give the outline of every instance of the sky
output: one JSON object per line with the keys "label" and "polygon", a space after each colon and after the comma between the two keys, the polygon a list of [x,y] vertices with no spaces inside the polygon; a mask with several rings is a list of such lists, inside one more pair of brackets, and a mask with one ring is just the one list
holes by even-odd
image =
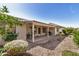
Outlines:
{"label": "sky", "polygon": [[7,6],[10,13],[8,14],[22,18],[24,18],[30,20],[35,20],[48,23],[53,23],[61,25],[67,27],[79,27],[79,4],[77,3],[29,3],[31,4],[27,3],[16,3],[10,4],[12,3],[5,4],[1,3],[3,4],[0,4],[0,8],[2,5],[6,5]]}

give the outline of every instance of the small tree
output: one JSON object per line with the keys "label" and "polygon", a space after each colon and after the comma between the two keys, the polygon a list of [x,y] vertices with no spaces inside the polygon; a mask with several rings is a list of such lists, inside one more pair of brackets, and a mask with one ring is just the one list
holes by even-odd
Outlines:
{"label": "small tree", "polygon": [[[11,33],[12,28],[15,27],[16,25],[20,25],[21,24],[20,21],[18,20],[18,18],[8,15],[9,12],[8,9],[6,6],[3,6],[2,8],[0,8],[0,34],[1,36],[5,36],[7,34],[6,40],[7,40],[7,37],[9,38],[10,35],[8,34],[9,31]],[[14,33],[12,33],[11,35],[14,35]],[[13,39],[12,37],[13,37],[13,36],[10,37],[11,38]],[[14,36],[15,37],[15,36]],[[9,40],[9,39],[8,40]]]}
{"label": "small tree", "polygon": [[2,6],[4,7],[0,8],[0,35],[2,36],[7,33],[7,30],[9,32],[14,26],[15,28],[15,26],[20,24],[20,21],[18,21],[19,19],[15,17],[8,15],[9,12],[7,7],[6,6]]}
{"label": "small tree", "polygon": [[0,12],[5,13],[9,13],[8,8],[6,6],[2,6],[4,7],[0,8]]}

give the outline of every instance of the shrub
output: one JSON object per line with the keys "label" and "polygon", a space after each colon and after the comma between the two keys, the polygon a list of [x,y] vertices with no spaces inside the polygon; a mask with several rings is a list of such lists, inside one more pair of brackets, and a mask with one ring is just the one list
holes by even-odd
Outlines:
{"label": "shrub", "polygon": [[4,48],[2,47],[0,47],[0,57],[4,51]]}
{"label": "shrub", "polygon": [[69,35],[73,33],[74,29],[72,28],[67,28],[63,29],[64,36],[65,35]]}
{"label": "shrub", "polygon": [[25,53],[28,47],[28,42],[21,40],[14,40],[4,45],[4,48],[6,52],[10,55],[17,55],[21,53]]}
{"label": "shrub", "polygon": [[65,56],[79,56],[79,53],[73,52],[66,50],[62,52],[62,55]]}
{"label": "shrub", "polygon": [[79,45],[79,31],[74,31],[74,35],[73,33],[74,38],[74,42],[78,45]]}
{"label": "shrub", "polygon": [[17,39],[17,34],[13,32],[9,32],[5,33],[2,37],[5,41],[11,41]]}

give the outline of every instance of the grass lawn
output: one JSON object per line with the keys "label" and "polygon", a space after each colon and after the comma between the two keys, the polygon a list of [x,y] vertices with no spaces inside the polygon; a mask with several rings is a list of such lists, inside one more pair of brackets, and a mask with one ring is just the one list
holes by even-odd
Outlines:
{"label": "grass lawn", "polygon": [[79,56],[79,53],[68,51],[63,51],[62,54],[62,56]]}

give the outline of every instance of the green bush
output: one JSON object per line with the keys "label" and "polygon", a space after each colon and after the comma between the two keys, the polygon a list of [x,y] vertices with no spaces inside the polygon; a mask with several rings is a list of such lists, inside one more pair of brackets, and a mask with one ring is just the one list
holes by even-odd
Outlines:
{"label": "green bush", "polygon": [[16,55],[17,55],[21,53],[25,53],[27,50],[28,46],[28,42],[27,42],[23,40],[14,40],[6,44],[5,44],[4,48],[5,50],[8,54],[9,55],[13,55],[11,56]]}
{"label": "green bush", "polygon": [[67,28],[63,29],[64,36],[65,34],[66,36],[72,34],[74,30],[73,28]]}
{"label": "green bush", "polygon": [[79,45],[79,31],[74,31],[74,35],[73,33],[74,38],[75,39],[73,39],[76,44]]}
{"label": "green bush", "polygon": [[79,56],[79,53],[69,51],[65,50],[67,51],[63,51],[62,54],[64,56]]}
{"label": "green bush", "polygon": [[1,55],[4,51],[4,48],[2,47],[0,47],[0,57]]}
{"label": "green bush", "polygon": [[13,32],[7,32],[1,37],[6,41],[11,41],[17,39],[17,34]]}
{"label": "green bush", "polygon": [[0,51],[1,52],[4,50],[1,46]]}

